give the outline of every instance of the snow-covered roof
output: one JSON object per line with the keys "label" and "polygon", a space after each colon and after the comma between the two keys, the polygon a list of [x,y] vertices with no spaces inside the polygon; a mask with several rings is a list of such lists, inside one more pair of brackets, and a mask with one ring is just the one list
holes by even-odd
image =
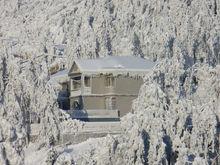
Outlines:
{"label": "snow-covered roof", "polygon": [[153,61],[138,57],[132,56],[108,56],[106,57],[94,59],[77,59],[74,61],[79,68],[80,72],[84,73],[88,73],[101,72],[101,73],[106,72],[144,72],[148,71],[154,67],[155,63]]}
{"label": "snow-covered roof", "polygon": [[63,77],[67,76],[68,72],[68,70],[66,69],[59,71],[56,73],[51,75],[51,78],[60,77],[62,77],[65,76]]}
{"label": "snow-covered roof", "polygon": [[51,75],[50,78],[50,82],[59,83],[67,82],[68,80],[68,70],[65,69],[65,70],[58,71],[57,73]]}

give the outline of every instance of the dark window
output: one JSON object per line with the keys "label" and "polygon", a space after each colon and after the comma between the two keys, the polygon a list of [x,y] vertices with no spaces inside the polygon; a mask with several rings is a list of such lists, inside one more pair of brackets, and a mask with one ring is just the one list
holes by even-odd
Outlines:
{"label": "dark window", "polygon": [[84,83],[86,87],[90,87],[90,77],[85,76],[87,77],[84,78]]}
{"label": "dark window", "polygon": [[80,109],[80,105],[78,101],[74,101],[73,104],[74,111],[75,110],[79,110]]}
{"label": "dark window", "polygon": [[115,79],[113,78],[115,77],[106,77],[105,82],[105,86],[109,87],[110,86],[114,86]]}

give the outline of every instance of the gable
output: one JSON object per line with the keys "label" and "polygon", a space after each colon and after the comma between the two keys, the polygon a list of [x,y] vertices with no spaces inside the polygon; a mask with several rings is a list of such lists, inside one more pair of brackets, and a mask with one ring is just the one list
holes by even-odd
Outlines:
{"label": "gable", "polygon": [[80,70],[77,64],[74,62],[69,72],[69,74],[75,73],[79,73],[80,71]]}

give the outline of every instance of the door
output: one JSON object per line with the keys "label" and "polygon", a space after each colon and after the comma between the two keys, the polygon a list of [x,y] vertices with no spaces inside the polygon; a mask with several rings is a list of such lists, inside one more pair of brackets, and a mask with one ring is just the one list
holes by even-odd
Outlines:
{"label": "door", "polygon": [[105,102],[105,106],[107,110],[116,110],[116,98],[114,97],[106,97]]}

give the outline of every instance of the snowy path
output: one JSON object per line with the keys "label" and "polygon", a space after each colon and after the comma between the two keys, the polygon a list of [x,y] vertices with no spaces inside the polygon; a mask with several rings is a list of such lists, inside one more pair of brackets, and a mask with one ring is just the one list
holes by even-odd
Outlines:
{"label": "snowy path", "polygon": [[73,144],[76,144],[85,141],[90,138],[94,138],[103,137],[107,135],[108,134],[113,134],[111,135],[119,134],[121,133],[121,129],[120,122],[85,122],[85,124],[81,130],[75,131],[73,129],[73,132],[63,133],[62,139],[61,143],[64,144],[70,142]]}
{"label": "snowy path", "polygon": [[[79,129],[69,127],[69,128],[64,129],[61,135],[61,144],[69,143],[76,144],[85,141],[90,138],[104,137],[105,136],[108,134],[117,135],[115,134],[120,134],[122,130],[121,129],[120,122],[85,122],[82,127],[83,128],[77,128]],[[38,136],[40,128],[39,129],[39,124],[32,124],[30,129],[35,131],[30,133],[33,138],[34,136]]]}

